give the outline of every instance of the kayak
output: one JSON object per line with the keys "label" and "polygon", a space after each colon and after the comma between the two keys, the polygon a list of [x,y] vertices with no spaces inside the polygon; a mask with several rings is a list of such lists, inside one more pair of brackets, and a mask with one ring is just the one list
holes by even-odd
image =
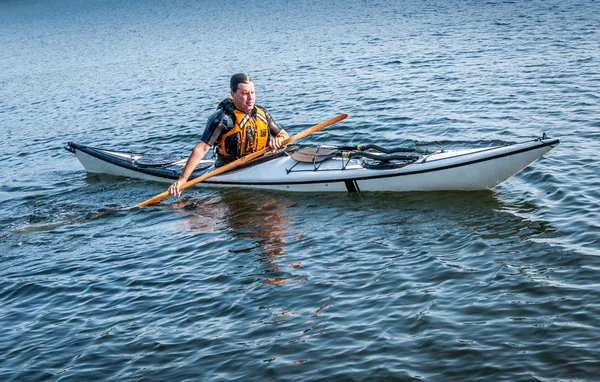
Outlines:
{"label": "kayak", "polygon": [[[471,191],[492,189],[521,171],[561,143],[559,138],[548,138],[545,134],[541,138],[514,144],[476,148],[448,150],[443,147],[430,153],[409,147],[389,149],[374,145],[361,145],[354,147],[288,147],[201,182],[197,186],[255,188],[298,192],[431,191]],[[188,158],[175,158],[157,154],[136,153],[93,147],[69,142],[65,148],[75,154],[87,172],[105,174],[172,183],[181,173]],[[214,160],[204,159],[195,169],[190,180],[214,169]]]}

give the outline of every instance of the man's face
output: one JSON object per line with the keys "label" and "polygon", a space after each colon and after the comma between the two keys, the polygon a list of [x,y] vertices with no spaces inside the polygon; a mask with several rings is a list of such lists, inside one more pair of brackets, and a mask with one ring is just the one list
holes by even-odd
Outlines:
{"label": "man's face", "polygon": [[231,93],[232,98],[237,109],[245,113],[249,113],[254,108],[255,102],[255,90],[254,85],[251,81],[250,83],[240,83],[238,86],[237,91]]}

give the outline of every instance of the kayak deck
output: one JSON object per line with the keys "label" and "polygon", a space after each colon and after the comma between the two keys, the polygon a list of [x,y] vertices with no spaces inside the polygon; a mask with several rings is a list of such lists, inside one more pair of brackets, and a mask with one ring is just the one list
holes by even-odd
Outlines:
{"label": "kayak deck", "polygon": [[[305,192],[408,191],[429,191],[458,190],[467,191],[491,189],[518,173],[559,144],[561,140],[544,137],[538,139],[510,145],[456,150],[442,150],[432,153],[420,153],[408,150],[385,153],[369,150],[328,147],[301,149],[290,147],[273,154],[269,154],[245,165],[205,180],[197,185],[220,187],[240,187]],[[142,154],[96,148],[69,142],[67,149],[74,153],[88,172],[108,174],[157,181],[172,182],[179,177],[187,159]],[[214,168],[213,160],[202,160],[190,179],[200,176]]]}

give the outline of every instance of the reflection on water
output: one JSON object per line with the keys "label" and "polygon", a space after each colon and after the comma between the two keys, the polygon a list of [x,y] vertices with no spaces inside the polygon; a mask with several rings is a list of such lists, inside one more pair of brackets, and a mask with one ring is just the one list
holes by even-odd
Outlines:
{"label": "reflection on water", "polygon": [[237,254],[254,252],[263,263],[273,263],[285,253],[287,240],[301,241],[306,232],[294,233],[290,226],[290,216],[311,220],[318,226],[312,227],[321,232],[344,230],[363,222],[365,231],[378,226],[405,228],[408,224],[414,226],[435,224],[438,229],[453,226],[466,227],[488,244],[526,241],[535,237],[551,234],[556,231],[551,223],[543,219],[543,208],[528,200],[508,197],[501,193],[487,191],[475,192],[381,193],[355,194],[286,194],[266,191],[256,192],[248,190],[220,190],[194,200],[185,198],[171,205],[181,209],[185,216],[181,223],[184,229],[208,232],[229,231],[233,239],[252,239],[248,241],[240,240],[245,246],[231,250]]}
{"label": "reflection on water", "polygon": [[[183,227],[190,230],[213,231],[223,230],[230,231],[232,239],[251,239],[235,241],[248,244],[229,250],[234,254],[253,254],[257,257],[259,262],[266,264],[278,264],[285,255],[285,245],[288,234],[289,223],[285,211],[284,199],[273,193],[247,190],[223,190],[215,196],[190,202],[184,199],[173,205],[185,211],[186,219],[182,221]],[[296,262],[283,269],[279,265],[263,270],[260,274],[263,282],[274,285],[284,284],[290,281],[289,277],[283,275],[287,272],[302,266],[302,262]]]}
{"label": "reflection on water", "polygon": [[291,355],[297,352],[288,348],[296,346],[305,346],[310,338],[324,334],[327,326],[317,321],[333,300],[330,296],[325,297],[311,293],[304,295],[300,288],[310,282],[309,274],[304,270],[311,267],[310,254],[307,250],[304,232],[295,232],[290,227],[289,215],[291,210],[294,214],[302,203],[297,203],[294,195],[246,190],[220,190],[196,200],[183,199],[174,205],[185,217],[181,222],[184,229],[205,232],[227,232],[227,239],[222,239],[223,249],[231,255],[231,266],[237,268],[224,271],[236,274],[237,280],[230,283],[241,286],[237,289],[236,304],[244,304],[245,309],[251,309],[244,320],[248,325],[247,329],[231,328],[231,334],[235,334],[240,342],[251,346],[264,348],[263,363],[284,362],[291,364],[299,364],[309,361],[305,358],[297,359]]}

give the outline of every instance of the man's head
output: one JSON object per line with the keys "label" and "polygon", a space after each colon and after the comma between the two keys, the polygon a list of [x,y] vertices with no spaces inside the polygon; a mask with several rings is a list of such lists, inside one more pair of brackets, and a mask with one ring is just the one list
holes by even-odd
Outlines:
{"label": "man's head", "polygon": [[253,110],[255,103],[255,91],[252,79],[247,75],[243,73],[237,73],[232,76],[230,80],[231,96],[234,102],[235,107],[241,111],[247,113]]}

